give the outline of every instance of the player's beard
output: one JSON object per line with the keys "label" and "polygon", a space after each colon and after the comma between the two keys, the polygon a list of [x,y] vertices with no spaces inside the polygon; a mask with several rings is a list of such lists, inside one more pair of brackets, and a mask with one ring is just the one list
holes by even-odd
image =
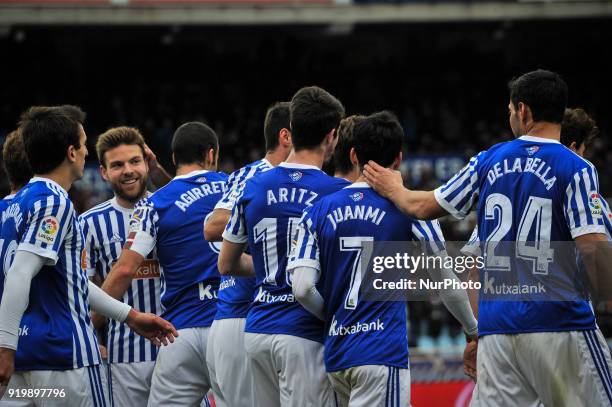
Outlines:
{"label": "player's beard", "polygon": [[132,177],[129,179],[136,179],[135,183],[136,185],[132,188],[122,183],[125,179],[120,180],[116,182],[111,183],[111,187],[114,193],[118,196],[126,201],[131,203],[135,203],[143,197],[145,192],[147,181],[147,176],[139,177],[138,178]]}

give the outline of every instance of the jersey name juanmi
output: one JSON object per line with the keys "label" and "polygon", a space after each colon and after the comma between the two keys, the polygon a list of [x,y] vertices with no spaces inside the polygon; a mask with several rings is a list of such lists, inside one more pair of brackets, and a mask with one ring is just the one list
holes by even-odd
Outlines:
{"label": "jersey name juanmi", "polygon": [[380,196],[365,183],[355,183],[338,192],[324,197],[312,207],[306,210],[300,223],[297,240],[288,268],[292,270],[301,267],[309,267],[320,271],[317,287],[325,301],[325,364],[328,372],[343,370],[354,366],[373,365],[382,365],[400,368],[408,368],[408,344],[406,322],[407,318],[405,302],[393,301],[370,301],[360,298],[362,250],[363,242],[406,241],[421,241],[428,252],[437,252],[444,249],[444,239],[437,221],[429,222],[417,221],[403,214],[388,200]]}
{"label": "jersey name juanmi", "polygon": [[248,243],[256,274],[256,285],[253,300],[247,318],[245,331],[253,333],[274,334],[287,334],[319,342],[323,342],[323,323],[303,308],[295,299],[292,293],[291,282],[285,270],[292,239],[303,210],[311,206],[320,198],[336,191],[347,185],[347,181],[329,176],[315,166],[288,163],[282,163],[277,167],[248,180],[239,199],[233,209],[230,220],[223,235],[224,239],[236,243]]}
{"label": "jersey name juanmi", "polygon": [[15,367],[18,371],[41,370],[65,370],[100,364],[100,358],[97,341],[90,318],[90,309],[88,299],[88,278],[81,265],[83,240],[82,233],[75,211],[66,191],[58,184],[49,179],[33,177],[27,185],[18,192],[2,215],[2,230],[0,234],[0,277],[4,279],[17,250],[24,250],[46,258],[46,263],[31,282],[29,303],[20,324],[18,347],[15,360]]}
{"label": "jersey name juanmi", "polygon": [[162,272],[161,277],[161,293],[162,317],[170,322],[178,329],[197,327],[207,327],[211,325],[215,314],[220,278],[217,266],[219,245],[207,242],[204,238],[203,231],[204,220],[210,214],[226,188],[227,174],[202,170],[176,177],[169,183],[148,197],[138,202],[130,220],[130,231],[125,248],[135,251],[145,257],[155,248]]}
{"label": "jersey name juanmi", "polygon": [[[84,237],[84,263],[88,276],[92,278],[96,274],[104,281],[110,272],[113,265],[119,258],[129,230],[129,222],[133,209],[124,208],[118,204],[116,197],[97,206],[82,214],[79,218]],[[160,296],[160,265],[153,250],[137,271],[132,282],[121,300],[138,311],[156,314],[161,313]],[[155,360],[157,353],[157,347],[144,338],[136,334],[125,324],[111,319],[108,324],[107,345],[109,363],[129,363]]]}
{"label": "jersey name juanmi", "polygon": [[[252,300],[255,287],[255,278],[227,276],[221,276],[221,280],[218,297],[217,306],[217,313],[214,319],[239,318],[246,318]],[[245,166],[229,175],[226,191],[215,207],[215,209],[223,209],[231,211],[235,205],[238,198],[247,180],[261,173],[274,168],[266,159],[261,159]]]}
{"label": "jersey name juanmi", "polygon": [[[481,272],[481,280],[487,281],[487,270],[512,272],[508,275],[519,282],[527,280],[535,287],[549,287],[553,286],[572,287],[576,294],[575,298],[583,298],[586,291],[573,254],[556,250],[553,257],[550,242],[568,242],[579,236],[589,233],[605,233],[596,170],[592,165],[558,142],[530,136],[523,136],[510,142],[500,143],[472,158],[463,169],[444,185],[435,191],[436,198],[442,207],[455,216],[461,218],[467,215],[477,196],[478,239],[487,249],[485,267]],[[494,334],[595,329],[595,319],[588,300],[564,301],[481,301],[479,305],[479,335]],[[515,244],[516,256],[500,255],[500,248],[508,245]],[[482,296],[489,284],[483,284]],[[537,249],[527,242],[537,243]]]}

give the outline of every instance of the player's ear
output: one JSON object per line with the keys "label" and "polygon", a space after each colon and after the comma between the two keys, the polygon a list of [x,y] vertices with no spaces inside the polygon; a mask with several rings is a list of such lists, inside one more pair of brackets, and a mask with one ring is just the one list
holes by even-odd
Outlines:
{"label": "player's ear", "polygon": [[175,167],[176,167],[176,162],[175,155],[176,154],[172,153],[172,162]]}
{"label": "player's ear", "polygon": [[570,145],[569,147],[572,151],[576,153],[578,149],[577,146],[576,142],[574,140]]}
{"label": "player's ear", "polygon": [[359,164],[355,149],[353,148],[352,147],[349,153],[349,158],[354,167],[355,166],[359,167]]}
{"label": "player's ear", "polygon": [[398,170],[401,164],[403,158],[403,154],[401,150],[398,155],[394,161],[391,166],[391,169],[396,170]]}
{"label": "player's ear", "polygon": [[67,160],[71,163],[76,161],[76,149],[73,145],[69,145],[67,149],[66,156]]}
{"label": "player's ear", "polygon": [[101,175],[104,180],[108,182],[109,181],[108,177],[107,170],[104,165],[100,165],[99,170]]}
{"label": "player's ear", "polygon": [[290,131],[286,128],[284,128],[280,130],[279,135],[279,145],[286,148],[290,148],[292,144]]}

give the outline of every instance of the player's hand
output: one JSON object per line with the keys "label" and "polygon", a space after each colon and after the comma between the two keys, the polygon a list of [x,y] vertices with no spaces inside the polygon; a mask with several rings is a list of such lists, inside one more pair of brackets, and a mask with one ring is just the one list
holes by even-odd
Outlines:
{"label": "player's hand", "polygon": [[463,357],[464,365],[464,373],[468,376],[475,382],[477,378],[477,349],[478,339],[469,339],[465,349]]}
{"label": "player's hand", "polygon": [[144,145],[144,151],[145,159],[147,162],[149,166],[149,168],[155,168],[158,166],[158,162],[155,153],[150,149],[146,143]]}
{"label": "player's hand", "polygon": [[108,352],[106,347],[102,345],[99,345],[99,349],[100,355],[101,358],[106,360],[107,358],[108,360]]}
{"label": "player's hand", "polygon": [[0,399],[1,399],[5,391],[11,377],[14,371],[15,350],[7,348],[0,347]]}
{"label": "player's hand", "polygon": [[132,309],[128,315],[125,322],[134,332],[146,338],[158,347],[162,345],[166,346],[170,343],[174,342],[174,338],[178,337],[178,333],[174,326],[169,322],[156,315],[149,313],[142,313]]}
{"label": "player's hand", "polygon": [[383,167],[373,161],[369,161],[365,166],[363,172],[367,182],[372,187],[381,195],[392,200],[392,196],[404,189],[402,176],[400,172]]}

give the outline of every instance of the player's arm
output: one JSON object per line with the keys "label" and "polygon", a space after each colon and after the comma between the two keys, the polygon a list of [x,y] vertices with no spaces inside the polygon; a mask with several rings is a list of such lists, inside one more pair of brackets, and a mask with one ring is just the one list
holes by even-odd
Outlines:
{"label": "player's arm", "polygon": [[29,302],[29,297],[32,279],[37,275],[45,263],[47,259],[29,251],[18,250],[11,266],[5,277],[5,286],[0,307],[0,386],[7,385],[14,370],[14,356],[17,348],[19,327],[21,320]]}
{"label": "player's arm", "polygon": [[320,319],[324,321],[324,299],[317,289],[316,286],[320,276],[320,266],[318,240],[316,229],[313,219],[318,207],[314,207],[305,212],[297,228],[296,237],[291,250],[287,267],[287,273],[291,276],[292,284],[292,291],[297,301],[308,311]]}
{"label": "player's arm", "polygon": [[173,342],[178,333],[172,324],[153,314],[138,312],[128,305],[111,297],[100,288],[91,282],[89,282],[88,289],[89,294],[88,299],[92,310],[104,316],[121,322],[125,322],[134,332],[148,339],[157,346],[164,345]]}
{"label": "player's arm", "polygon": [[612,247],[607,240],[601,198],[598,191],[598,176],[594,167],[590,166],[577,171],[571,178],[565,192],[565,199],[563,209],[566,222],[586,270],[591,284],[591,288],[594,299],[604,300],[612,294],[612,274],[609,269],[612,262]]}
{"label": "player's arm", "polygon": [[591,287],[593,299],[597,301],[606,301],[612,299],[612,272],[609,265],[612,264],[612,245],[607,239],[607,235],[600,233],[590,233],[576,237],[575,242],[582,261],[585,266]]}
{"label": "player's arm", "polygon": [[224,239],[222,245],[218,260],[218,268],[221,275],[228,275],[240,277],[255,277],[255,272],[251,256],[243,252],[247,243],[237,243]]}
{"label": "player's arm", "polygon": [[148,174],[153,184],[158,188],[163,186],[167,184],[172,178],[168,173],[161,165],[157,160],[156,156],[150,148],[145,144],[145,159],[147,162],[149,171]]}
{"label": "player's arm", "polygon": [[[439,292],[440,298],[449,311],[461,324],[467,336],[474,339],[477,338],[478,330],[477,322],[472,311],[467,293],[464,289],[441,289]],[[444,244],[444,240],[439,222],[437,220],[428,222],[420,221],[413,223],[413,234],[420,240],[424,251],[444,258],[448,257]],[[432,280],[437,282],[454,281],[459,284],[460,280],[453,270],[443,267],[440,269],[427,269]]]}
{"label": "player's arm", "polygon": [[223,239],[222,247],[218,260],[218,267],[220,274],[244,277],[251,277],[255,276],[254,266],[250,255],[243,253],[248,241],[246,222],[244,216],[244,204],[242,199],[238,199],[231,212],[230,218],[222,235]]}
{"label": "player's arm", "polygon": [[383,167],[372,161],[371,161],[364,167],[364,174],[369,184],[380,194],[390,200],[403,212],[418,219],[426,220],[435,219],[445,216],[449,213],[440,205],[436,199],[433,191],[414,191],[406,189],[403,185],[403,181],[400,172],[387,168]]}
{"label": "player's arm", "polygon": [[[475,282],[479,282],[479,269],[477,265],[479,263],[478,259],[481,255],[480,241],[478,234],[478,226],[476,226],[473,231],[468,242],[460,250],[462,254],[473,259],[474,259],[473,266],[468,271],[468,282],[472,282],[472,286]],[[478,319],[478,308],[479,290],[468,288],[467,291],[472,311],[476,319]]]}
{"label": "player's arm", "polygon": [[215,208],[209,218],[205,221],[204,226],[204,234],[205,240],[210,242],[223,241],[223,233],[226,227],[231,215],[231,210],[220,208]]}
{"label": "player's arm", "polygon": [[296,300],[308,311],[320,319],[324,321],[324,300],[322,296],[318,291],[316,287],[319,273],[316,269],[309,267],[298,267],[292,270],[292,290]]}

